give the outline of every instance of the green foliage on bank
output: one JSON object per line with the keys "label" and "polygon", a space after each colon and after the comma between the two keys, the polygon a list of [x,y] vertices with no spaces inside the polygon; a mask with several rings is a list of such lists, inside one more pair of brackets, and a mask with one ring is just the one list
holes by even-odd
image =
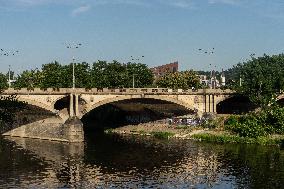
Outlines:
{"label": "green foliage on bank", "polygon": [[174,133],[168,132],[151,132],[150,134],[154,137],[160,139],[169,139],[169,138],[174,136]]}
{"label": "green foliage on bank", "polygon": [[283,108],[276,106],[272,106],[274,107],[270,107],[258,112],[255,112],[240,116],[231,116],[226,120],[225,125],[225,129],[232,132],[237,134],[241,137],[258,138],[256,137],[266,136],[274,134],[280,134],[280,135],[284,134],[284,108]]}
{"label": "green foliage on bank", "polygon": [[219,143],[223,144],[227,143],[231,143],[250,144],[269,145],[281,145],[281,147],[284,143],[284,137],[282,138],[277,138],[261,137],[253,138],[237,136],[238,135],[228,135],[224,134],[220,135],[215,135],[206,133],[204,134],[196,134],[191,137],[202,141]]}

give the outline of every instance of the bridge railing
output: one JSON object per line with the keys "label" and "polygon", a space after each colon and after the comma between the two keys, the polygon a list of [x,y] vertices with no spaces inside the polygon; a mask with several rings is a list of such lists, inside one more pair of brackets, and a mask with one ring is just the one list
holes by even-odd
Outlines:
{"label": "bridge railing", "polygon": [[40,94],[44,93],[53,94],[57,94],[84,93],[91,93],[95,94],[99,93],[110,94],[126,93],[133,94],[138,93],[136,94],[147,93],[152,93],[165,94],[163,93],[169,94],[167,93],[173,94],[177,93],[180,94],[185,93],[200,94],[204,93],[208,94],[225,93],[233,93],[235,92],[230,90],[212,89],[180,89],[158,88],[107,88],[90,88],[92,89],[78,88],[74,89],[70,88],[52,88],[42,89],[38,88],[30,89],[25,88],[17,89],[10,88],[6,90],[5,89],[4,93],[13,94],[35,94],[40,93]]}

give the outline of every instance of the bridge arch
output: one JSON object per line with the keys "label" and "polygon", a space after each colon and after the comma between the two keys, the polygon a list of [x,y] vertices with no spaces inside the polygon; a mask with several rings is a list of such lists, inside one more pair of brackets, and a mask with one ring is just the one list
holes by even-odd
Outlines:
{"label": "bridge arch", "polygon": [[27,104],[36,106],[49,111],[51,112],[55,112],[55,109],[53,107],[35,100],[34,100],[20,96],[16,98],[18,99],[16,100],[23,102],[27,103]]}
{"label": "bridge arch", "polygon": [[30,105],[31,105],[44,109],[53,113],[57,113],[58,111],[54,108],[54,104],[59,100],[65,97],[67,95],[16,95],[15,97],[18,101],[26,103]]}
{"label": "bridge arch", "polygon": [[276,98],[276,103],[282,107],[284,107],[284,94],[280,95]]}
{"label": "bridge arch", "polygon": [[[128,97],[130,96],[121,96],[113,98],[109,98],[95,103],[90,106],[86,107],[84,112],[78,117],[81,118],[88,113],[94,109],[107,104],[111,103],[125,100],[138,99],[153,99],[157,100],[164,101],[176,104],[181,106],[188,110],[194,111],[195,110],[199,111],[191,105],[180,100],[174,99],[175,98],[156,96],[157,95],[153,95],[145,97],[141,96],[141,97],[134,96]],[[83,100],[87,101],[88,100],[83,98]]]}
{"label": "bridge arch", "polygon": [[248,97],[241,95],[235,95],[233,96],[229,96],[224,99],[217,102],[216,105],[216,110],[217,114],[239,114],[246,113],[255,109],[256,107],[249,99]]}
{"label": "bridge arch", "polygon": [[[59,101],[65,98],[67,98],[71,95],[63,95],[65,96],[60,96],[56,98],[52,101],[51,106],[54,107],[55,107],[55,104],[59,102],[57,101]],[[55,109],[56,108],[54,108],[54,109]]]}

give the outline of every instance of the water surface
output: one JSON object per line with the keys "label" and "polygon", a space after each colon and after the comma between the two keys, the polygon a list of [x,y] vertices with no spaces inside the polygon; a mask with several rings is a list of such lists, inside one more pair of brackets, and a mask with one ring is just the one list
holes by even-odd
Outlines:
{"label": "water surface", "polygon": [[114,135],[94,134],[89,134],[85,143],[79,144],[71,144],[30,139],[13,138],[7,139],[0,138],[0,188],[282,188],[284,184],[284,151],[277,147],[263,147],[255,145],[240,145],[232,144],[224,145],[178,140],[159,140],[151,138],[127,137],[122,137]]}

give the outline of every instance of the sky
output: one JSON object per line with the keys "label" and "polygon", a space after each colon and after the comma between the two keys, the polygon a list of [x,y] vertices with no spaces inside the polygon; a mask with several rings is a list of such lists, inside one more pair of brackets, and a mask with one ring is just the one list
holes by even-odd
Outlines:
{"label": "sky", "polygon": [[[227,69],[238,63],[250,59],[250,55],[261,56],[265,53],[270,55],[284,53],[284,0],[279,0],[0,0],[0,47],[11,54],[17,51],[14,56],[0,56],[0,72],[7,72],[10,64],[12,70],[18,73],[24,70],[40,68],[42,64],[50,63],[56,60],[63,64],[71,63],[73,56],[76,61],[81,62],[85,61],[90,63],[100,60],[127,62],[134,58],[151,67],[178,61],[180,70],[192,69],[196,70]],[[79,43],[83,44],[78,48],[65,48],[69,45],[73,47]]]}

